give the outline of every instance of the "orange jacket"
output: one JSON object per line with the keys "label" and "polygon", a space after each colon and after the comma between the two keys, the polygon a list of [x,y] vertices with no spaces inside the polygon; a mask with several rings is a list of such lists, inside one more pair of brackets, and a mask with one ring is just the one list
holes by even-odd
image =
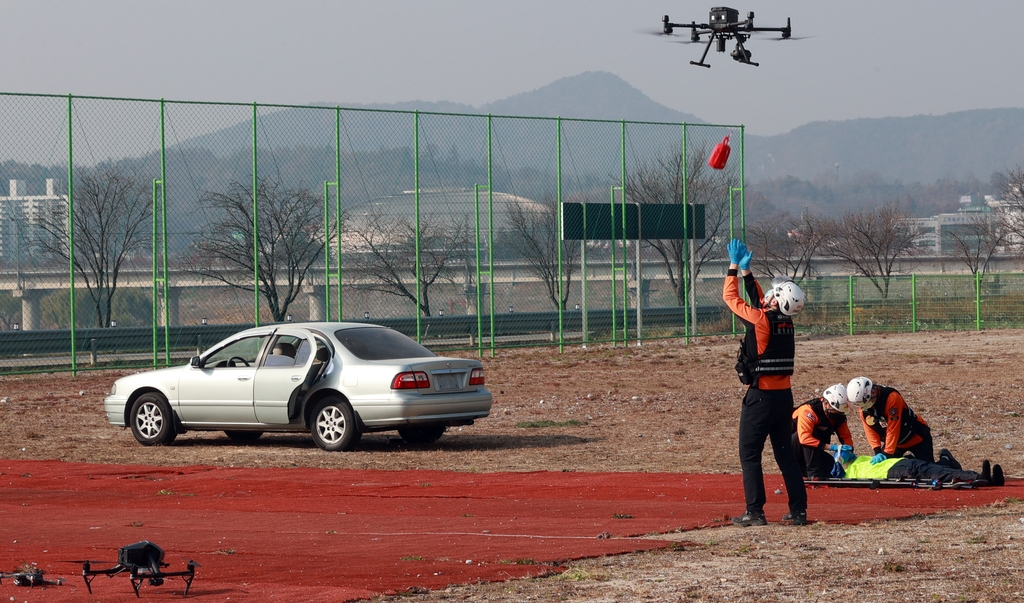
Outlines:
{"label": "orange jacket", "polygon": [[[751,325],[755,332],[758,354],[762,354],[767,347],[770,334],[770,323],[764,310],[751,306],[741,297],[739,289],[739,278],[735,270],[729,270],[729,274],[726,276],[723,289],[723,299],[732,312],[743,321]],[[782,390],[791,388],[790,375],[766,375],[758,377],[756,388],[764,390]],[[751,295],[752,299],[760,300],[764,295],[760,285],[750,276],[751,283],[757,295]]]}
{"label": "orange jacket", "polygon": [[822,426],[821,433],[834,431],[841,444],[853,446],[852,435],[845,420],[835,426],[827,411],[821,408],[820,413],[817,405],[805,403],[797,407],[793,412],[792,416],[796,423],[796,429],[800,445],[819,449],[823,449],[830,443],[815,436],[816,427]]}
{"label": "orange jacket", "polygon": [[[873,407],[867,412],[863,409],[859,410],[867,441],[873,450],[883,452],[890,456],[895,455],[897,448],[904,449],[910,448],[923,441],[922,436],[915,434],[908,438],[902,425],[907,422],[910,429],[915,422],[927,425],[924,419],[912,412],[898,391],[890,389],[885,400],[878,399]],[[885,442],[882,442],[881,433],[885,433]]]}

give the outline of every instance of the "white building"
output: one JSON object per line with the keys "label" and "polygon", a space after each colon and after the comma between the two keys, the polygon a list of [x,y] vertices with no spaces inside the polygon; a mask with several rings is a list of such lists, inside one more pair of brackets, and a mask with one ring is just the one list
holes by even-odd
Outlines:
{"label": "white building", "polygon": [[67,212],[67,196],[55,194],[54,179],[46,179],[45,184],[45,195],[29,195],[25,181],[21,180],[9,180],[9,195],[0,197],[0,258],[12,262],[20,259],[31,253],[30,246],[35,229],[40,223],[42,216],[56,212]]}

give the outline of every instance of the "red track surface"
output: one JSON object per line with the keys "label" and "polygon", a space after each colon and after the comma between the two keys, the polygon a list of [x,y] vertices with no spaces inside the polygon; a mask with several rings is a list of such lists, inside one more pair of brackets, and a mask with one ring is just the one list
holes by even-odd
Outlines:
{"label": "red track surface", "polygon": [[[24,561],[37,563],[51,579],[63,576],[69,582],[59,587],[28,589],[3,581],[0,599],[22,601],[137,601],[127,577],[97,577],[89,596],[74,558],[114,562],[120,546],[150,539],[166,551],[167,571],[183,570],[189,558],[201,563],[188,598],[202,600],[346,601],[417,586],[435,589],[454,583],[501,580],[548,573],[567,560],[662,547],[668,542],[636,538],[647,533],[720,525],[723,517],[743,511],[740,476],[710,475],[548,472],[479,474],[427,471],[380,471],[122,466],[0,460],[0,569],[11,572]],[[986,504],[1010,496],[1024,498],[1024,481],[1012,480],[1006,487],[965,490],[811,488],[810,519],[849,523]],[[142,584],[143,601],[179,600],[185,584],[175,577],[160,587]],[[766,511],[771,522],[786,513],[785,495],[770,495]],[[780,476],[767,476],[769,491],[782,487]]]}

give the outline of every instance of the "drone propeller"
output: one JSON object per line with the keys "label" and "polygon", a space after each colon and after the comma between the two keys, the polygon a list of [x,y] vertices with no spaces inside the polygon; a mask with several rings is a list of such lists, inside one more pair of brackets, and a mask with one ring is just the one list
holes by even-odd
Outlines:
{"label": "drone propeller", "polygon": [[798,36],[796,37],[792,36],[789,37],[774,37],[767,40],[768,41],[779,41],[796,40],[800,40],[813,38],[817,36]]}

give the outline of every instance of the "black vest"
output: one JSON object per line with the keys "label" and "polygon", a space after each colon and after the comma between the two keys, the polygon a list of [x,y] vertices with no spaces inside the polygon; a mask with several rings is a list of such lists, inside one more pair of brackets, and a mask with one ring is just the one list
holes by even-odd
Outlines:
{"label": "black vest", "polygon": [[[898,392],[895,388],[880,386],[875,405],[864,411],[866,425],[878,434],[884,445],[887,426],[890,418],[885,414],[886,401],[891,393]],[[918,432],[918,420],[912,409],[907,405],[901,417],[897,417],[897,421],[900,421],[900,437],[896,445],[902,445]],[[872,417],[874,421],[867,421],[868,417]]]}
{"label": "black vest", "polygon": [[[776,311],[766,310],[766,316],[770,322],[768,343],[763,354],[757,355],[757,346],[756,333],[753,326],[748,326],[744,339],[745,355],[752,367],[752,371],[755,378],[767,375],[792,375],[794,371],[795,349],[795,330],[791,317]],[[750,359],[757,359],[751,363]]]}
{"label": "black vest", "polygon": [[[847,418],[845,414],[830,414],[825,409],[825,403],[820,397],[806,402],[797,407],[798,410],[806,406],[810,408],[818,418],[818,422],[813,429],[813,436],[824,444],[828,444],[839,427],[847,422]],[[797,420],[793,419],[793,429],[795,430],[797,426]]]}

